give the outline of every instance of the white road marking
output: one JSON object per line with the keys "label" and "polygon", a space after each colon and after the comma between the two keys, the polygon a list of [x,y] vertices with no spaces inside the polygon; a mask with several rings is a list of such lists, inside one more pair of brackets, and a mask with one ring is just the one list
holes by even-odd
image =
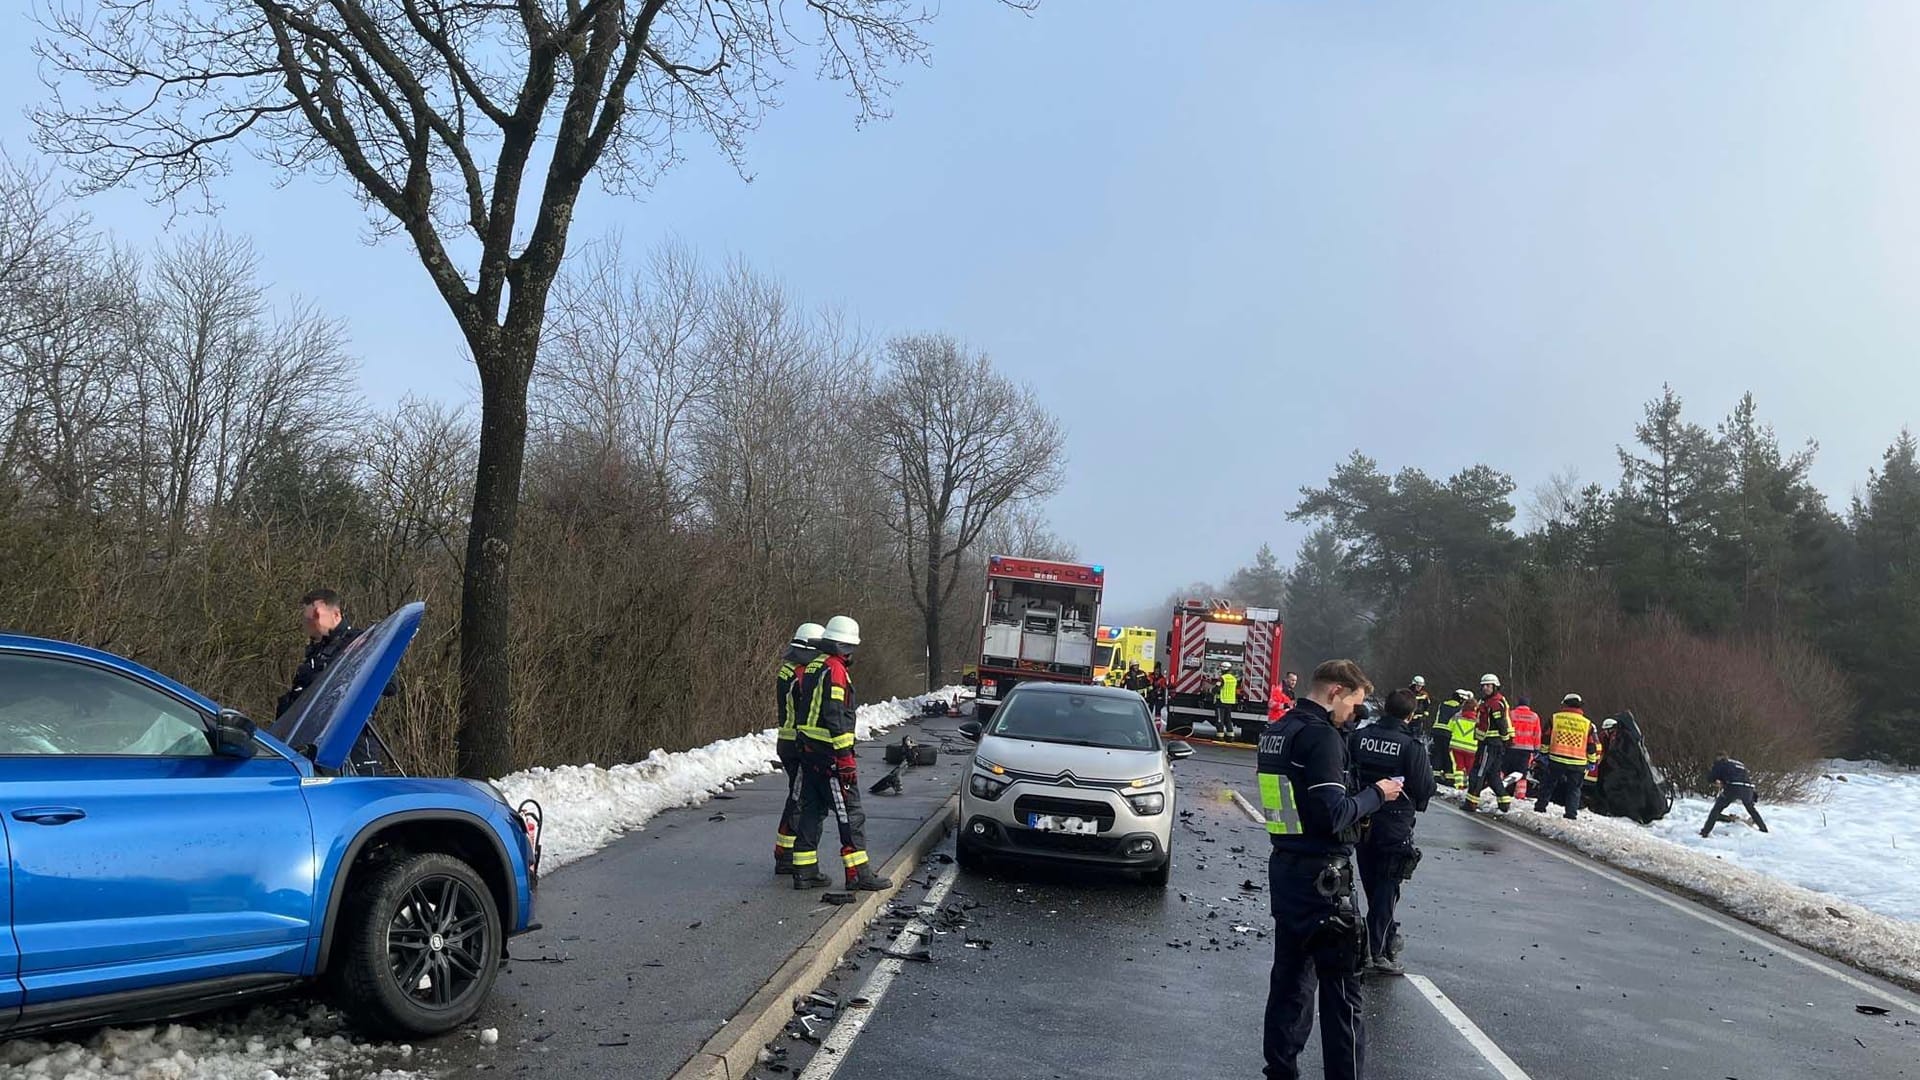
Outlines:
{"label": "white road marking", "polygon": [[1437,801],[1433,804],[1443,806],[1481,826],[1535,848],[1563,861],[1587,870],[1619,886],[1654,900],[1724,931],[1793,960],[1804,966],[1920,1017],[1920,1004],[1902,995],[1875,985],[1798,951],[1797,947],[1787,947],[1784,939],[1769,940],[1737,924],[1713,914],[1696,904],[1682,900],[1609,869],[1588,857],[1575,855],[1520,832],[1518,827],[1503,828],[1448,803]]}
{"label": "white road marking", "polygon": [[[865,1008],[850,1008],[844,1000],[836,1022],[800,1076],[799,1080],[828,1080],[833,1077],[871,1016],[877,1012],[891,984],[902,969],[903,961],[891,957],[879,961],[857,994],[870,1002]],[[916,915],[893,940],[888,951],[903,952],[911,950],[930,934],[930,927]],[[938,908],[957,877],[957,866],[950,866],[932,883],[920,905]]]}
{"label": "white road marking", "polygon": [[1238,806],[1254,824],[1264,824],[1264,818],[1257,808],[1252,805],[1248,800],[1235,789],[1228,788],[1233,800]]}
{"label": "white road marking", "polygon": [[1489,1037],[1428,979],[1420,975],[1411,973],[1405,976],[1441,1014],[1493,1068],[1505,1080],[1531,1080],[1528,1074],[1499,1048]]}

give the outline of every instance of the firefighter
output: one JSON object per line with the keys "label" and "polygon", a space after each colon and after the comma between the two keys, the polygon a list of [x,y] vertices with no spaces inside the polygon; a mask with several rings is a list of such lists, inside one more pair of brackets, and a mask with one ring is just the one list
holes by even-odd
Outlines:
{"label": "firefighter", "polygon": [[796,720],[796,691],[806,665],[818,655],[817,641],[826,632],[821,624],[808,622],[797,628],[783,655],[776,677],[777,727],[777,756],[788,782],[788,790],[777,830],[775,852],[775,875],[792,874],[795,830],[799,813],[800,791],[800,754],[797,743]]}
{"label": "firefighter", "polygon": [[1763,833],[1770,831],[1756,807],[1756,789],[1744,764],[1721,750],[1709,774],[1709,782],[1718,782],[1722,787],[1700,833],[1702,837],[1709,837],[1721,814],[1734,802],[1740,801],[1754,825]]}
{"label": "firefighter", "polygon": [[1509,784],[1509,794],[1515,798],[1525,799],[1534,760],[1541,747],[1541,718],[1530,706],[1530,698],[1521,694],[1509,714],[1512,731],[1512,742],[1506,754],[1505,773],[1516,778]]}
{"label": "firefighter", "polygon": [[1234,672],[1230,663],[1222,662],[1216,688],[1216,720],[1217,738],[1227,741],[1237,737],[1231,714],[1238,703],[1239,678]]}
{"label": "firefighter", "polygon": [[1375,815],[1356,850],[1359,873],[1367,901],[1368,947],[1374,972],[1400,976],[1405,970],[1398,962],[1399,936],[1394,916],[1402,882],[1408,879],[1419,857],[1413,842],[1416,812],[1425,811],[1435,790],[1424,731],[1412,726],[1417,707],[1412,690],[1397,690],[1387,696],[1380,721],[1355,731],[1348,740],[1354,779],[1360,788],[1391,776],[1404,782],[1403,799],[1390,802]]}
{"label": "firefighter", "polygon": [[1417,674],[1413,679],[1409,689],[1414,699],[1414,711],[1407,725],[1414,731],[1423,732],[1429,729],[1434,715],[1434,705],[1432,697],[1427,690],[1425,677]]}
{"label": "firefighter", "polygon": [[1563,699],[1562,707],[1548,722],[1543,738],[1548,756],[1549,774],[1547,782],[1542,784],[1534,809],[1539,813],[1545,813],[1551,801],[1564,800],[1566,819],[1577,820],[1585,775],[1590,762],[1597,762],[1599,755],[1598,741],[1593,724],[1585,715],[1582,695],[1570,692]]}
{"label": "firefighter", "polygon": [[1372,687],[1363,671],[1352,660],[1332,660],[1316,668],[1308,695],[1299,699],[1281,722],[1269,726],[1260,736],[1256,775],[1270,843],[1270,892],[1276,926],[1274,956],[1264,1022],[1265,1075],[1269,1078],[1298,1078],[1298,1057],[1312,1030],[1316,989],[1319,1003],[1323,1069],[1328,1077],[1360,1077],[1365,1059],[1359,973],[1365,959],[1365,928],[1355,902],[1351,857],[1359,825],[1402,794],[1402,784],[1388,777],[1350,796],[1347,743],[1340,730]]}
{"label": "firefighter", "polygon": [[891,881],[875,874],[869,864],[864,838],[865,815],[861,806],[854,746],[856,699],[848,668],[860,638],[858,622],[844,615],[830,618],[819,639],[820,654],[806,665],[798,693],[796,727],[801,759],[801,803],[793,860],[793,886],[798,890],[826,887],[830,882],[818,867],[818,848],[827,815],[831,812],[838,827],[847,890],[882,891],[891,888]]}
{"label": "firefighter", "polygon": [[1149,677],[1139,667],[1137,663],[1129,664],[1123,683],[1124,688],[1139,693],[1144,693],[1150,683]]}
{"label": "firefighter", "polygon": [[1157,668],[1151,675],[1146,697],[1149,707],[1156,722],[1164,724],[1169,690],[1168,682],[1164,673]]}
{"label": "firefighter", "polygon": [[1505,787],[1504,776],[1507,748],[1512,740],[1512,729],[1506,701],[1500,689],[1500,681],[1497,675],[1489,673],[1484,675],[1480,685],[1478,714],[1480,742],[1476,768],[1467,785],[1466,804],[1469,811],[1479,809],[1481,791],[1490,787],[1495,791],[1498,808],[1502,813],[1510,812],[1512,800]]}
{"label": "firefighter", "polygon": [[1448,723],[1448,747],[1452,767],[1448,774],[1448,784],[1462,792],[1466,789],[1469,777],[1475,770],[1477,752],[1480,740],[1477,710],[1469,692],[1463,690],[1458,692],[1463,701],[1460,709]]}
{"label": "firefighter", "polygon": [[1453,786],[1459,786],[1451,778],[1450,725],[1470,700],[1470,695],[1461,690],[1456,690],[1440,702],[1433,712],[1429,734],[1429,754],[1436,782],[1446,782]]}

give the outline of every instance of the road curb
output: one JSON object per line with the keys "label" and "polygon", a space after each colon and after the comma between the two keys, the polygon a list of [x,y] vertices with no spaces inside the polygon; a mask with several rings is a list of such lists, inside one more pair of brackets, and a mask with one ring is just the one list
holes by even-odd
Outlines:
{"label": "road curb", "polygon": [[957,819],[959,796],[957,792],[929,817],[881,870],[897,884],[886,892],[860,894],[862,899],[836,913],[789,957],[766,983],[669,1080],[743,1080],[758,1063],[760,1050],[779,1035],[793,1015],[792,1001],[821,985],[913,874],[920,861],[942,841]]}

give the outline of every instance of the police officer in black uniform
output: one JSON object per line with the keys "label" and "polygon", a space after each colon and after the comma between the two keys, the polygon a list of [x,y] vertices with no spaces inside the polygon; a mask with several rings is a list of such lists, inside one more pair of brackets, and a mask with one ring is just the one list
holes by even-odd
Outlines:
{"label": "police officer in black uniform", "polygon": [[1363,788],[1387,777],[1404,781],[1404,798],[1390,802],[1372,817],[1355,853],[1362,885],[1367,901],[1368,951],[1374,972],[1393,975],[1405,974],[1398,961],[1398,935],[1394,915],[1402,881],[1407,880],[1419,858],[1413,840],[1416,811],[1425,811],[1436,787],[1428,760],[1425,733],[1413,727],[1421,718],[1414,692],[1396,689],[1384,702],[1384,715],[1376,723],[1354,730],[1348,741],[1355,783]]}
{"label": "police officer in black uniform", "polygon": [[1261,735],[1258,751],[1258,782],[1271,844],[1270,885],[1276,927],[1274,959],[1264,1025],[1265,1077],[1293,1080],[1299,1076],[1297,1058],[1312,1032],[1316,989],[1322,1014],[1323,1072],[1328,1079],[1356,1080],[1363,1074],[1364,1050],[1359,974],[1365,959],[1365,928],[1355,903],[1351,857],[1360,824],[1401,795],[1401,784],[1389,777],[1350,795],[1347,742],[1340,732],[1373,685],[1352,660],[1334,660],[1317,667],[1308,693]]}

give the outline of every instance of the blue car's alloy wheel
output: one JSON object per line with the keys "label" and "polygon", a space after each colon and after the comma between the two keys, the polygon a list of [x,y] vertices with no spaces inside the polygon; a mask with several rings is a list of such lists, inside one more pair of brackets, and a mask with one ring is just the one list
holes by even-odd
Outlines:
{"label": "blue car's alloy wheel", "polygon": [[389,967],[397,989],[427,1009],[457,1009],[481,986],[494,954],[490,937],[489,902],[476,894],[466,883],[450,876],[420,878],[406,893],[404,903],[394,913],[387,929]]}
{"label": "blue car's alloy wheel", "polygon": [[497,977],[505,940],[502,918],[493,892],[469,863],[443,852],[401,856],[369,869],[351,883],[343,949],[334,973],[341,1005],[369,1030],[401,1038],[444,1034],[474,1018]]}

